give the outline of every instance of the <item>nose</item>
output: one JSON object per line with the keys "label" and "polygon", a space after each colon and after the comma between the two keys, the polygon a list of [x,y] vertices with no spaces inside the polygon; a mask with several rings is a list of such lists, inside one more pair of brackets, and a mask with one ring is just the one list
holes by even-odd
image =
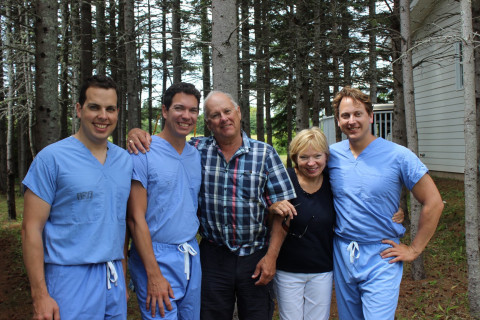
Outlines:
{"label": "nose", "polygon": [[348,123],[354,123],[355,121],[354,115],[350,115],[348,121]]}
{"label": "nose", "polygon": [[98,118],[102,119],[106,119],[107,117],[107,112],[105,108],[101,108],[98,114]]}
{"label": "nose", "polygon": [[307,164],[310,165],[314,165],[315,163],[314,159],[312,158],[308,158],[308,160]]}

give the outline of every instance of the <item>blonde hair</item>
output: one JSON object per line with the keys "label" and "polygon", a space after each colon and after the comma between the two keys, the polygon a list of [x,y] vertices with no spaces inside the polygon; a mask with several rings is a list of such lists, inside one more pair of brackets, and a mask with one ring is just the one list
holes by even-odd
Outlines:
{"label": "blonde hair", "polygon": [[327,140],[325,135],[321,129],[317,127],[311,127],[313,128],[301,130],[293,139],[290,144],[289,149],[290,158],[294,163],[297,168],[297,158],[299,153],[310,147],[321,152],[325,153],[328,160],[329,154],[329,150]]}

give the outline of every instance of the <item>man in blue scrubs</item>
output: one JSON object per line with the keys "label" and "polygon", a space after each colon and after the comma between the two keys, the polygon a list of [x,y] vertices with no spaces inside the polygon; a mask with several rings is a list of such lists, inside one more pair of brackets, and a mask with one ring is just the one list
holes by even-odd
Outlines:
{"label": "man in blue scrubs", "polygon": [[24,260],[30,282],[35,319],[89,320],[94,319],[126,319],[126,289],[122,265],[126,223],[126,207],[130,189],[132,170],[131,159],[127,152],[107,141],[117,124],[118,114],[116,85],[110,77],[95,76],[88,79],[82,87],[76,109],[80,124],[79,131],[72,136],[44,148],[35,158],[23,182],[25,190],[22,241]]}
{"label": "man in blue scrubs", "polygon": [[197,215],[199,193],[201,181],[201,165],[199,152],[192,146],[186,143],[186,137],[195,127],[199,112],[200,92],[190,83],[176,83],[166,90],[162,107],[162,113],[165,120],[165,126],[162,132],[152,137],[149,154],[132,154],[134,166],[131,194],[128,204],[128,222],[133,241],[129,262],[130,273],[133,281],[143,319],[184,319],[195,320],[200,318],[200,304],[201,270],[198,243],[195,237],[199,226]]}
{"label": "man in blue scrubs", "polygon": [[[370,125],[373,121],[373,111],[372,104],[368,96],[357,89],[345,87],[338,93],[333,102],[336,117],[339,126],[348,139],[330,146],[330,158],[328,163],[335,208],[337,214],[334,244],[334,276],[338,310],[340,319],[394,319],[403,268],[403,261],[411,261],[417,258],[425,248],[435,231],[443,208],[443,203],[439,193],[425,166],[409,149],[375,136],[370,132]],[[404,235],[405,230],[402,225],[392,222],[392,216],[396,212],[403,184],[409,189],[422,206],[417,234],[408,247],[398,240]]]}

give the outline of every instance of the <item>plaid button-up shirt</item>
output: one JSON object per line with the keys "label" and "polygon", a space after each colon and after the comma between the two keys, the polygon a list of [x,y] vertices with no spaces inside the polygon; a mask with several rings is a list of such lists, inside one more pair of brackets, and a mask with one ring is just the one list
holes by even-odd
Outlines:
{"label": "plaid button-up shirt", "polygon": [[267,144],[250,138],[242,131],[243,144],[235,153],[228,163],[226,161],[218,145],[213,137],[192,138],[189,143],[196,147],[201,154],[202,168],[202,182],[199,197],[199,218],[201,227],[200,232],[202,237],[219,245],[225,245],[233,252],[241,256],[249,255],[267,246],[269,233],[267,226],[268,205],[283,200],[287,200],[297,197],[286,170],[274,148]]}

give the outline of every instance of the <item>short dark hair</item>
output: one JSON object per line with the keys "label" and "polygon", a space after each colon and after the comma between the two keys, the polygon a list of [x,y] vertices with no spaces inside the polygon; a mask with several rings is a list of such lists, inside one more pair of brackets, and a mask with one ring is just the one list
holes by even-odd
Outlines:
{"label": "short dark hair", "polygon": [[92,87],[106,89],[115,89],[115,91],[117,95],[117,100],[118,98],[118,93],[117,86],[113,79],[107,76],[103,75],[95,75],[86,79],[82,86],[80,90],[79,99],[79,103],[82,107],[86,100],[86,92],[88,88]]}
{"label": "short dark hair", "polygon": [[333,100],[332,104],[334,109],[335,117],[337,119],[339,119],[339,106],[343,98],[348,97],[358,102],[363,103],[368,114],[371,115],[373,111],[373,106],[371,100],[369,96],[358,89],[349,87],[351,86],[346,86],[341,90],[337,93]]}
{"label": "short dark hair", "polygon": [[168,111],[172,103],[173,97],[178,93],[184,93],[190,95],[194,95],[197,100],[197,107],[200,103],[201,95],[199,91],[196,89],[194,85],[190,83],[181,82],[173,84],[165,91],[163,98],[163,103]]}

